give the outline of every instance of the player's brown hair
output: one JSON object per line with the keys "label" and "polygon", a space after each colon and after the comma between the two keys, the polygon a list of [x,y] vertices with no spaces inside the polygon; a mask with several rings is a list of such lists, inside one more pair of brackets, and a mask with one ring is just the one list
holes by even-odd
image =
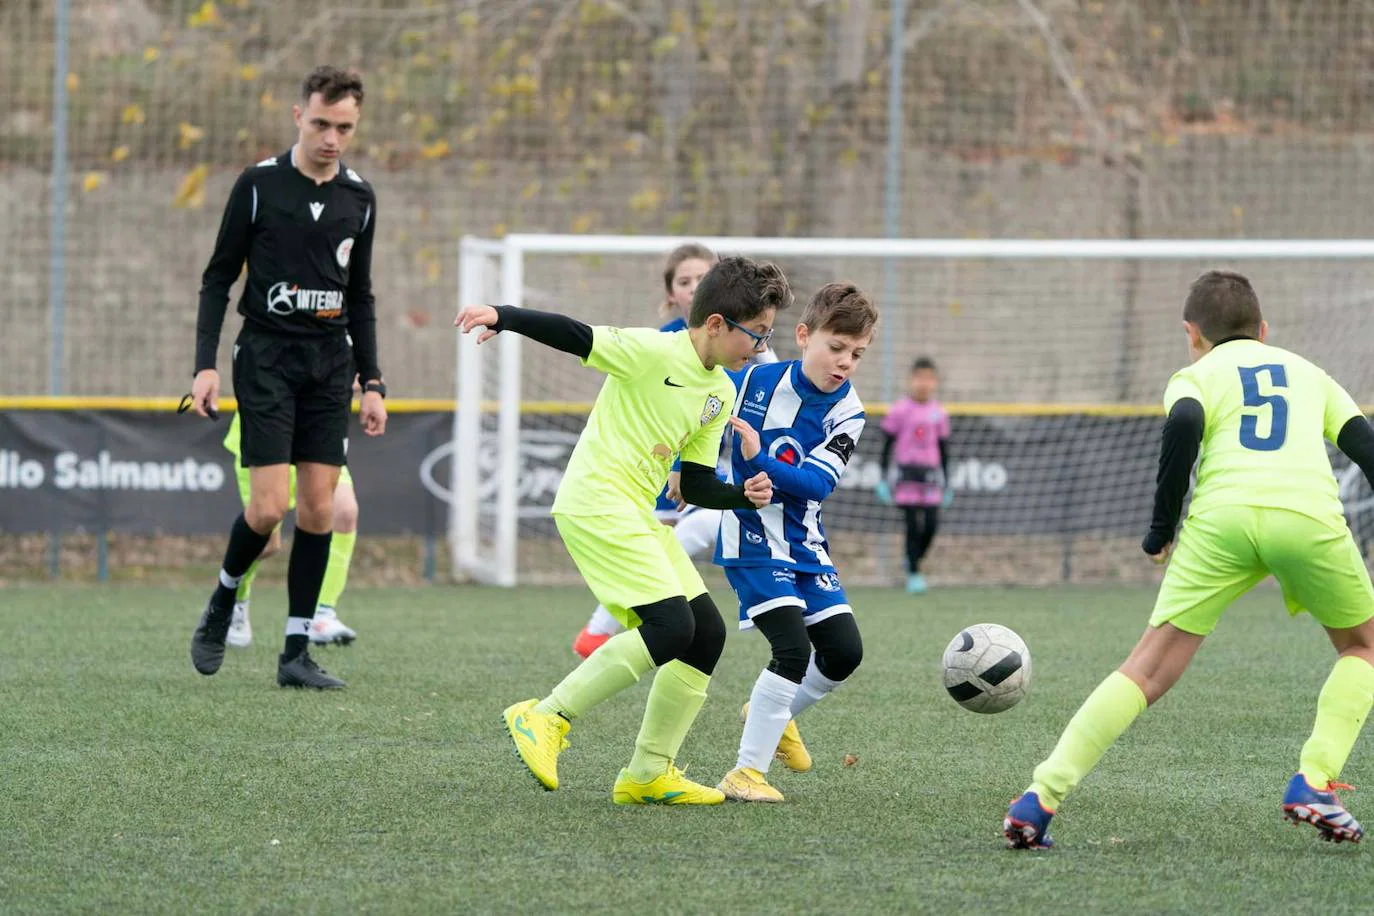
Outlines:
{"label": "player's brown hair", "polygon": [[302,85],[302,97],[307,103],[313,94],[320,93],[325,104],[333,104],[347,95],[351,95],[360,106],[363,102],[365,93],[361,76],[354,71],[346,70],[328,65],[321,65],[314,68],[305,78]]}
{"label": "player's brown hair", "polygon": [[784,310],[792,304],[794,297],[787,280],[781,269],[772,262],[758,263],[746,257],[735,256],[720,259],[702,279],[695,293],[689,321],[691,327],[701,327],[712,314],[719,314],[739,324],[753,319],[769,309]]}
{"label": "player's brown hair", "polygon": [[[671,295],[673,283],[677,269],[685,261],[691,259],[699,259],[711,264],[716,263],[716,255],[711,249],[698,243],[686,243],[674,249],[667,257],[664,269],[664,285],[666,294]],[[666,317],[670,307],[666,297],[659,307],[660,316]]]}
{"label": "player's brown hair", "polygon": [[827,330],[833,333],[857,338],[872,333],[879,319],[879,311],[869,296],[852,283],[834,282],[822,286],[813,296],[803,312],[800,321],[812,332]]}
{"label": "player's brown hair", "polygon": [[1258,337],[1263,319],[1258,298],[1249,280],[1240,273],[1223,270],[1211,270],[1202,274],[1191,284],[1184,308],[1183,319],[1196,325],[1204,338],[1212,343],[1239,336]]}

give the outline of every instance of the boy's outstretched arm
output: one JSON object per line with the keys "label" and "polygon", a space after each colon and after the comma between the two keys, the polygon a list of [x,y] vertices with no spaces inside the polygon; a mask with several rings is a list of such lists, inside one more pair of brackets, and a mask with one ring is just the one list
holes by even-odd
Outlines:
{"label": "boy's outstretched arm", "polygon": [[1165,550],[1173,541],[1180,519],[1183,501],[1188,489],[1192,467],[1196,461],[1204,431],[1205,417],[1201,403],[1194,398],[1181,398],[1171,408],[1163,430],[1153,514],[1150,528],[1142,543],[1142,550],[1161,561],[1166,557]]}
{"label": "boy's outstretched arm", "polygon": [[591,352],[593,343],[593,330],[589,325],[561,314],[511,306],[488,306],[465,307],[457,316],[454,323],[465,334],[477,327],[485,328],[478,339],[479,345],[501,331],[513,331],[543,344],[576,355],[586,361]]}

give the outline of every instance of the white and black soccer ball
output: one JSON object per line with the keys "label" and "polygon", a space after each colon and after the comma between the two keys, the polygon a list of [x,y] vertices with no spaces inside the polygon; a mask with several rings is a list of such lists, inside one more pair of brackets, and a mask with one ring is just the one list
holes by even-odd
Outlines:
{"label": "white and black soccer ball", "polygon": [[944,686],[951,697],[964,708],[977,713],[989,714],[1004,711],[1017,704],[1028,693],[1031,677],[1031,656],[1025,643],[1013,630],[997,624],[978,624],[966,628],[956,635],[944,652],[943,661]]}

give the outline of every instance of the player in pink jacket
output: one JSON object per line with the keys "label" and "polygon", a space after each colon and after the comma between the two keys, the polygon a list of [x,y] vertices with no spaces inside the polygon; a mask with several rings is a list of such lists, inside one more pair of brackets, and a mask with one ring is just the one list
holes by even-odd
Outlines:
{"label": "player in pink jacket", "polygon": [[953,494],[948,478],[950,422],[948,414],[936,397],[940,377],[932,359],[920,357],[913,364],[909,384],[909,396],[894,403],[880,426],[886,435],[882,456],[884,478],[876,487],[880,502],[901,507],[905,517],[907,570],[907,591],[912,594],[924,594],[928,587],[919,567],[937,532],[940,508],[951,505]]}

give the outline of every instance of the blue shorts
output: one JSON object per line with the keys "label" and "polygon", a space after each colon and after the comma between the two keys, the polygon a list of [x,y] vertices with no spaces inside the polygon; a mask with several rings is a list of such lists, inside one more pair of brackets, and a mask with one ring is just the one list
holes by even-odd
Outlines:
{"label": "blue shorts", "polygon": [[802,606],[805,625],[809,626],[839,614],[852,613],[845,591],[836,573],[801,572],[784,567],[745,567],[729,566],[724,568],[726,578],[740,601],[739,629],[751,629],[754,625],[752,618],[771,609],[784,606]]}

